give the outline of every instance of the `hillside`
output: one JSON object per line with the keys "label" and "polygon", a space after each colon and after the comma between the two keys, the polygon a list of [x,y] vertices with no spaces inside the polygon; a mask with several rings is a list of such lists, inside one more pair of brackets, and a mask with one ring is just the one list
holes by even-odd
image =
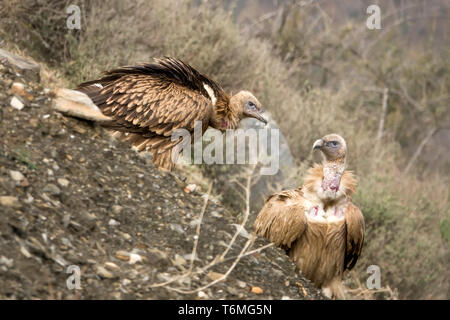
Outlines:
{"label": "hillside", "polygon": [[[227,271],[247,242],[246,232],[241,233],[222,263],[212,264],[209,269],[200,270],[225,250],[236,231],[237,218],[229,213],[213,195],[207,203],[202,222],[196,256],[191,274],[181,280],[157,287],[151,286],[167,281],[189,270],[191,257],[200,215],[205,202],[206,190],[189,192],[171,176],[158,171],[145,157],[140,156],[127,145],[116,141],[104,130],[91,123],[63,116],[52,109],[50,93],[37,82],[24,77],[3,61],[0,69],[0,299],[257,299],[323,299],[318,290],[302,277],[282,251],[271,247],[241,258],[226,280],[205,289],[197,290],[218,278]],[[68,268],[72,265],[79,266],[81,273],[80,290],[71,290],[67,288]],[[25,103],[23,109],[17,110],[10,105],[13,96]],[[268,244],[262,240],[257,240],[246,252]],[[175,290],[191,288],[192,293],[181,293]],[[18,83],[24,84],[24,90],[17,91]]]}

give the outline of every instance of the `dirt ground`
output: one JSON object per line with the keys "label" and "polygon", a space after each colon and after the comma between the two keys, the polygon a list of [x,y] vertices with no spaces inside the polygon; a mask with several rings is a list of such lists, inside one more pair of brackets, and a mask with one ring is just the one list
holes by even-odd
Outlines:
{"label": "dirt ground", "polygon": [[[223,252],[236,230],[237,218],[229,213],[214,197],[207,202],[192,274],[188,277],[157,287],[152,285],[167,281],[188,270],[199,218],[205,199],[204,190],[187,193],[173,176],[158,171],[148,158],[140,156],[127,145],[114,140],[106,131],[91,123],[63,116],[52,110],[50,94],[37,83],[30,82],[0,62],[0,299],[323,299],[318,290],[296,270],[282,250],[270,247],[260,252],[243,257],[225,280],[205,289],[194,291],[225,273],[235,259],[227,259],[205,271],[199,270]],[[10,91],[15,82],[25,84],[25,93],[15,95],[26,105],[19,111],[10,106],[14,93]],[[225,258],[233,258],[239,253],[248,238],[240,235]],[[70,265],[80,269],[80,289],[69,289],[67,282],[72,283]],[[266,240],[257,239],[251,250],[267,244]],[[195,292],[182,294],[178,289],[190,289]]]}

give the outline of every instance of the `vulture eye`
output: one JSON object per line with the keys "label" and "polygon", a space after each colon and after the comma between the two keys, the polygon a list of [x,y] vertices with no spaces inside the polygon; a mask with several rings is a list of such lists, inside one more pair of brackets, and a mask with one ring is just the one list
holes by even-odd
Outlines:
{"label": "vulture eye", "polygon": [[254,110],[256,110],[256,106],[252,101],[248,101],[247,105],[249,109]]}
{"label": "vulture eye", "polygon": [[327,144],[330,146],[334,148],[338,147],[339,143],[340,142],[335,141],[331,141]]}

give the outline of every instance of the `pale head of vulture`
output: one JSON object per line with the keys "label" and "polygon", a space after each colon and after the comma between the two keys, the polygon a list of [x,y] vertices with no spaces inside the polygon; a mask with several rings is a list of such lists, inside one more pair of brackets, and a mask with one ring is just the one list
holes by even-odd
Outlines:
{"label": "pale head of vulture", "polygon": [[347,152],[347,148],[345,140],[339,135],[335,134],[328,134],[320,139],[316,140],[313,145],[313,150],[320,150],[324,156],[326,161],[345,161],[346,154]]}
{"label": "pale head of vulture", "polygon": [[254,118],[267,124],[266,120],[261,114],[263,110],[260,103],[253,94],[248,91],[243,90],[234,95],[230,99],[230,109],[235,110],[240,120],[241,119],[247,117]]}

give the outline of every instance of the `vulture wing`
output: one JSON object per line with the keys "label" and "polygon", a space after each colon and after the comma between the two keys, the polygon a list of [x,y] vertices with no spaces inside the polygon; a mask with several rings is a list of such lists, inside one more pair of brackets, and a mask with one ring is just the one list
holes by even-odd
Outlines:
{"label": "vulture wing", "polygon": [[76,90],[86,93],[105,115],[112,117],[112,121],[101,125],[125,133],[131,133],[127,138],[140,150],[147,148],[158,154],[168,151],[178,142],[169,141],[171,134],[177,129],[185,129],[193,133],[195,121],[202,121],[203,129],[206,129],[214,110],[213,99],[227,99],[227,95],[215,82],[201,74],[193,68],[179,60],[169,58],[155,59],[155,63],[131,67],[124,67],[107,72],[101,79],[86,82],[80,85]]}
{"label": "vulture wing", "polygon": [[290,248],[293,241],[300,237],[306,227],[306,219],[304,215],[303,198],[303,193],[301,189],[297,189],[295,190],[289,190],[274,194],[269,197],[256,219],[254,226],[257,234],[266,238],[278,246],[283,246]]}
{"label": "vulture wing", "polygon": [[361,252],[364,240],[364,235],[365,229],[364,218],[359,208],[350,202],[345,213],[346,225],[347,232],[346,247],[345,261],[344,262],[345,269],[351,270],[356,263]]}

